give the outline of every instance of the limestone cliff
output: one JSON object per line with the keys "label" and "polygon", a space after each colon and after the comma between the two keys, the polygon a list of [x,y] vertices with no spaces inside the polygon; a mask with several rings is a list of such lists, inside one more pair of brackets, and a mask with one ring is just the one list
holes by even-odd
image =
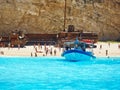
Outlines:
{"label": "limestone cliff", "polygon": [[[26,33],[57,33],[63,30],[64,28],[64,10],[65,0],[0,0],[0,32],[1,34],[8,33],[13,30],[19,29],[17,30],[22,30]],[[66,29],[69,24],[73,24],[74,25],[76,30],[78,29],[82,29],[85,31],[93,31],[98,33],[100,37],[100,40],[120,40],[120,10],[119,12],[120,6],[120,0],[66,0],[66,8],[67,6],[66,13]]]}

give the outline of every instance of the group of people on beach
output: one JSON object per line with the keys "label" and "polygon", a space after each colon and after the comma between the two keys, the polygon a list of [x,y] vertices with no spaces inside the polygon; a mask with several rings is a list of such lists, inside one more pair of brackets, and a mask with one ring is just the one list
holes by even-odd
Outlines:
{"label": "group of people on beach", "polygon": [[[57,52],[57,49],[53,46],[49,45],[47,46],[46,44],[42,45],[41,46],[38,42],[38,45],[35,45],[34,43],[35,56],[36,58],[38,53],[42,53],[44,57],[45,56],[49,56],[48,55],[52,56],[56,56]],[[31,55],[32,56],[33,56],[32,52]]]}
{"label": "group of people on beach", "polygon": [[[105,55],[108,56],[109,52],[109,49],[106,49],[105,51]],[[103,46],[104,45],[100,44],[99,49],[102,50]],[[108,42],[108,48],[110,48],[111,44],[112,43]],[[120,44],[118,44],[118,49],[120,49]]]}
{"label": "group of people on beach", "polygon": [[[41,45],[40,43],[36,43],[38,44],[35,44],[31,47],[33,47],[30,52],[28,49],[29,53],[29,55],[32,56],[36,57],[39,56],[57,56],[62,55],[60,54],[64,51],[65,47],[64,49],[62,48],[58,45],[54,46],[55,45],[48,45],[46,44],[42,45],[44,44]],[[113,53],[115,53],[111,51],[111,48],[114,48],[112,43],[108,42],[109,43],[104,44],[106,43],[101,43],[97,45],[98,49],[94,50],[97,56],[98,54],[98,56],[101,55],[99,56],[104,55],[102,56],[106,55],[104,56],[110,56],[112,52]],[[6,49],[3,48],[8,48],[9,52],[12,53],[11,50],[15,50],[13,48],[15,47],[11,45],[8,45],[8,47],[1,47],[0,51],[0,55],[7,55],[8,50],[7,52]],[[117,50],[117,49],[120,50],[120,43],[116,43],[115,47],[116,49]],[[18,49],[19,50],[17,55],[19,55],[19,51],[20,53],[23,49],[21,51],[20,47],[21,48],[19,44],[18,45],[17,47]],[[117,51],[117,53],[118,55],[119,51]],[[11,55],[10,53],[9,55]],[[27,53],[26,55],[28,55]]]}

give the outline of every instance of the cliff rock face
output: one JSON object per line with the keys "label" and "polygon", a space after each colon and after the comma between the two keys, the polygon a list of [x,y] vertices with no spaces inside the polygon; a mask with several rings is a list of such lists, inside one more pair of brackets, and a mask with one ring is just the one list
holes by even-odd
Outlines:
{"label": "cliff rock face", "polygon": [[[13,30],[21,30],[25,32],[26,33],[57,33],[63,30],[64,28],[64,13],[65,9],[64,8],[65,4],[65,0],[0,0],[0,32],[1,34],[8,33]],[[100,40],[120,40],[120,10],[119,12],[120,6],[120,0],[66,0],[66,30],[69,24],[71,24],[74,25],[76,30],[80,30],[97,32],[99,34]]]}

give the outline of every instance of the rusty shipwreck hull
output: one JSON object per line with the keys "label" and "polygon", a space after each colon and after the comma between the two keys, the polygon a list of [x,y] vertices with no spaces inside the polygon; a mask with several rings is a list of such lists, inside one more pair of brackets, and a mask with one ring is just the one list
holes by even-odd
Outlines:
{"label": "rusty shipwreck hull", "polygon": [[43,44],[41,45],[48,44],[46,45],[50,44],[55,45],[57,42],[57,34],[36,34],[28,33],[30,34],[25,34],[27,42],[27,45],[36,44],[41,43],[39,44]]}
{"label": "rusty shipwreck hull", "polygon": [[[61,32],[57,34],[34,34],[28,33],[30,34],[25,34],[27,40],[27,44],[38,44],[39,43],[43,45],[45,44],[52,45],[50,44],[54,45],[59,44],[61,46],[62,46],[64,42],[68,41],[75,40],[75,39],[78,35],[80,39],[81,38],[82,40],[84,40],[88,39],[93,41],[93,43],[96,43],[98,40],[98,35],[96,33],[86,32],[87,33],[83,32],[82,35],[81,34],[80,32]],[[82,36],[80,38],[80,34]]]}
{"label": "rusty shipwreck hull", "polygon": [[20,47],[24,47],[26,43],[26,41],[25,37],[20,36],[18,33],[11,33],[8,35],[7,35],[2,36],[1,34],[0,39],[0,47],[9,47],[7,46],[12,47],[18,47],[19,44]]}

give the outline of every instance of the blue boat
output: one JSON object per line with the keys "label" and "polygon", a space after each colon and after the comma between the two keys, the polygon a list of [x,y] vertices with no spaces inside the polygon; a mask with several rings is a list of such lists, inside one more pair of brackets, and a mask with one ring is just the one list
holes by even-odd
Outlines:
{"label": "blue boat", "polygon": [[[73,42],[66,42],[64,43],[65,47],[65,50],[62,54],[62,56],[66,58],[66,60],[71,61],[77,61],[86,60],[90,60],[96,58],[91,51],[86,51],[86,49],[88,46],[88,44],[84,42],[80,42],[77,37],[76,40]],[[92,46],[92,45],[93,44],[89,45]]]}

